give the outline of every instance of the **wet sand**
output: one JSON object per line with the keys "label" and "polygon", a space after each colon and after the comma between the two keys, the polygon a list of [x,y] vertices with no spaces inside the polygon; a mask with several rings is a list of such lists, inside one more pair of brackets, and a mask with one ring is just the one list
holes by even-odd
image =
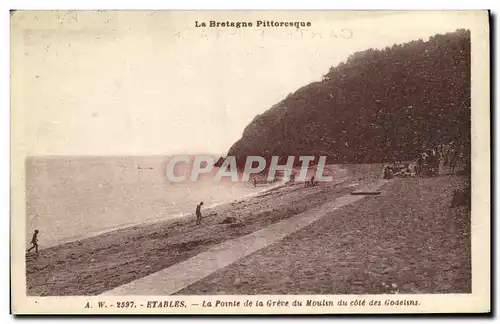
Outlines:
{"label": "wet sand", "polygon": [[[40,251],[39,255],[31,254],[27,255],[27,294],[33,296],[95,295],[156,272],[207,250],[211,247],[224,241],[248,234],[348,193],[356,186],[380,177],[381,165],[348,166],[348,176],[333,183],[322,183],[315,187],[304,187],[303,183],[276,188],[258,196],[204,210],[205,217],[201,226],[195,226],[195,216],[185,218],[131,227],[89,238],[52,247]],[[238,222],[230,224],[222,224],[226,217],[235,217]]]}

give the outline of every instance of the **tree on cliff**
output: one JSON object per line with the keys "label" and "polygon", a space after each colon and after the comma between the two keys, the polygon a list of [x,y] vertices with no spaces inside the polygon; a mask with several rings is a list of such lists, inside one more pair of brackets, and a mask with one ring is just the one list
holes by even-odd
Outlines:
{"label": "tree on cliff", "polygon": [[327,155],[330,163],[366,163],[386,161],[395,158],[399,159],[412,158],[424,146],[453,141],[470,148],[470,31],[461,29],[454,32],[431,37],[428,41],[418,40],[392,46],[381,50],[371,49],[353,54],[344,62],[330,69],[320,82],[312,83],[299,89],[254,119],[245,129],[242,138],[231,147],[228,154],[240,158],[253,155],[268,157],[272,156]]}

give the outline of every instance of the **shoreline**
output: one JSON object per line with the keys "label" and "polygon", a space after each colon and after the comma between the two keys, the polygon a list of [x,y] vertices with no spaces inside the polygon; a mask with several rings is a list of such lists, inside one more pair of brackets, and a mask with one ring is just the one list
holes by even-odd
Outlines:
{"label": "shoreline", "polygon": [[[56,247],[61,245],[78,242],[84,240],[117,231],[141,226],[145,226],[172,221],[181,220],[195,213],[192,211],[178,211],[161,218],[148,220],[138,223],[120,225],[98,230],[85,234],[65,238],[58,242],[48,244],[38,250],[41,251]],[[271,191],[275,190],[288,185],[282,178],[271,182],[264,179],[263,182],[258,182],[264,189],[246,194],[233,199],[213,203],[202,209],[206,212],[211,213],[211,210],[220,206],[250,199],[264,195]],[[325,168],[326,176],[334,174],[336,174],[331,172],[334,167],[338,167],[340,165],[326,165]],[[331,181],[334,185],[338,184],[338,181]],[[297,173],[300,171],[300,168],[294,168]],[[29,232],[25,235],[28,237],[33,233]],[[310,171],[315,171],[315,169],[309,169],[308,176]],[[349,165],[344,165],[348,168],[349,168]],[[298,181],[296,184],[303,182]],[[260,178],[260,174],[256,176]]]}
{"label": "shoreline", "polygon": [[[381,166],[353,166],[341,183],[322,183],[314,187],[304,187],[303,182],[274,188],[265,195],[239,199],[204,211],[207,215],[200,226],[195,226],[195,217],[185,217],[160,221],[150,224],[141,224],[76,241],[58,245],[41,250],[38,256],[32,254],[26,255],[27,292],[29,296],[95,295],[153,273],[205,251],[216,244],[251,233],[352,191],[351,183],[358,183],[379,177]],[[224,220],[228,217],[234,217],[237,222],[225,224]]]}
{"label": "shoreline", "polygon": [[[179,212],[167,215],[165,218],[148,220],[138,223],[116,226],[100,230],[79,236],[64,239],[56,243],[47,245],[40,249],[39,250],[40,252],[51,248],[66,244],[73,243],[107,234],[113,232],[140,226],[154,225],[156,223],[161,223],[171,221],[175,221],[193,215],[193,211],[188,211],[184,212]],[[213,203],[204,208],[205,212],[226,204],[230,204],[234,202],[251,199],[269,191],[279,188],[285,185],[285,183],[281,181],[277,184],[265,187],[265,189],[244,195],[234,199]],[[30,236],[30,233],[26,234]]]}

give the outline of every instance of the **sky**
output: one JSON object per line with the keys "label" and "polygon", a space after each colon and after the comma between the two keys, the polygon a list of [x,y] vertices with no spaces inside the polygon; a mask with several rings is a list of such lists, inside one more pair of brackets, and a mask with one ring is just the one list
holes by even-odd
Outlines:
{"label": "sky", "polygon": [[[18,11],[11,18],[11,107],[13,134],[20,137],[26,155],[103,155],[226,154],[231,145],[241,137],[244,129],[256,115],[263,112],[297,89],[320,79],[330,68],[345,60],[352,53],[370,48],[379,48],[430,36],[472,26],[477,22],[475,13],[453,12],[310,12],[150,12],[130,11],[28,12]],[[211,21],[249,21],[264,20],[287,21],[310,21],[312,26],[306,29],[284,28],[195,28],[195,22]]]}

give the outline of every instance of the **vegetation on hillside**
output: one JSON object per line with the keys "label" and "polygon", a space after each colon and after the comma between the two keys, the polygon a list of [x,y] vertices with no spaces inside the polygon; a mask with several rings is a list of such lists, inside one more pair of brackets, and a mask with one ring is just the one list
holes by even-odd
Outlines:
{"label": "vegetation on hillside", "polygon": [[257,155],[268,158],[272,156],[298,156],[302,155],[327,156],[329,163],[370,163],[414,158],[424,147],[452,141],[466,152],[470,152],[470,57],[470,31],[461,29],[451,33],[433,36],[427,42],[421,39],[379,50],[371,49],[353,54],[344,62],[330,69],[323,77],[322,81],[309,84],[299,89],[254,119],[245,129],[242,138],[230,148],[228,155],[237,157],[240,165],[246,156]]}

